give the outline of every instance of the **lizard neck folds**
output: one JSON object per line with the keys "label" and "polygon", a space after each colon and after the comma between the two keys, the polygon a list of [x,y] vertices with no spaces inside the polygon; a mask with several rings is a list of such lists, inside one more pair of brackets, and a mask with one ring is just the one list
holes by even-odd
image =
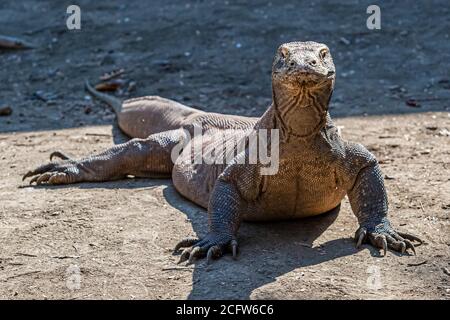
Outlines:
{"label": "lizard neck folds", "polygon": [[278,49],[273,62],[272,71],[273,113],[275,117],[276,126],[281,132],[281,137],[288,138],[292,136],[299,138],[306,138],[314,136],[325,125],[329,102],[333,91],[335,76],[335,67],[327,46],[314,42],[292,42],[281,45]]}

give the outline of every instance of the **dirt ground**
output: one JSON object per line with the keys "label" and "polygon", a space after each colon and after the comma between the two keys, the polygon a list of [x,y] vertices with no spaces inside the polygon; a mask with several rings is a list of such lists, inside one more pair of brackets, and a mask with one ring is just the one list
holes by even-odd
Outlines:
{"label": "dirt ground", "polygon": [[[0,51],[0,106],[11,106],[13,113],[0,119],[0,298],[7,299],[186,299],[450,299],[450,293],[450,18],[448,1],[408,2],[401,6],[394,1],[383,1],[381,30],[372,31],[366,28],[368,1],[347,1],[337,4],[315,1],[193,1],[188,4],[180,1],[77,1],[82,11],[82,30],[68,31],[65,24],[67,1],[4,1],[0,2],[0,34],[22,37],[36,44],[36,49],[23,51]],[[102,74],[121,67],[126,70],[124,78],[136,83],[135,89],[116,93],[121,98],[157,94],[204,110],[259,116],[271,101],[270,72],[271,60],[278,45],[291,40],[312,40],[326,43],[330,47],[337,69],[337,82],[330,110],[345,138],[363,143],[377,156],[385,176],[390,202],[390,216],[394,225],[422,237],[427,243],[417,248],[417,256],[403,256],[390,252],[384,257],[368,245],[357,251],[351,238],[358,225],[347,200],[343,201],[340,212],[303,220],[272,223],[244,223],[240,231],[241,251],[237,262],[226,256],[207,267],[203,260],[190,267],[178,266],[170,249],[184,236],[207,233],[207,213],[177,194],[169,180],[130,179],[116,182],[81,184],[57,187],[31,187],[21,181],[21,175],[29,169],[47,161],[50,152],[60,149],[78,157],[101,150],[126,139],[116,128],[113,114],[107,106],[91,100],[83,90],[84,78],[96,82]]]}

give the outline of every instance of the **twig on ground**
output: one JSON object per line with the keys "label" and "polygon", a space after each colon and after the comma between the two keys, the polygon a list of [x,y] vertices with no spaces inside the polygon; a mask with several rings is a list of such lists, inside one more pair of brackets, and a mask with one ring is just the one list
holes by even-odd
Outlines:
{"label": "twig on ground", "polygon": [[34,270],[36,271],[31,271],[27,272],[14,275],[10,276],[5,278],[5,280],[7,280],[19,277],[28,275],[38,273],[42,271],[40,270]]}
{"label": "twig on ground", "polygon": [[17,256],[21,256],[32,257],[37,257],[37,255],[26,253],[19,252],[14,254]]}
{"label": "twig on ground", "polygon": [[423,265],[427,263],[429,261],[425,260],[424,261],[416,263],[408,263],[407,266],[410,267]]}

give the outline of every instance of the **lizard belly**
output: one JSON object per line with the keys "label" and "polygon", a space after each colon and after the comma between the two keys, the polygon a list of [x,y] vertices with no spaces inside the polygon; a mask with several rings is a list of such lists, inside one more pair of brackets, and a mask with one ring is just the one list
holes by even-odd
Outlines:
{"label": "lizard belly", "polygon": [[[235,141],[230,138],[238,138],[244,135],[243,131],[234,130],[233,134],[224,135],[220,130],[208,135],[204,135],[198,140],[194,139],[185,146],[184,150],[177,159],[172,172],[172,180],[177,191],[190,200],[204,208],[208,207],[210,195],[214,187],[216,180],[226,167],[225,151],[226,152],[228,143],[232,145]],[[200,149],[202,152],[200,158],[194,159]],[[193,145],[200,146],[199,150]]]}
{"label": "lizard belly", "polygon": [[245,215],[244,220],[269,220],[299,218],[321,214],[333,209],[338,206],[345,195],[346,191],[341,178],[338,172],[332,163],[298,162],[292,159],[287,161],[281,160],[279,172],[275,175],[265,177],[266,181],[266,186],[255,204],[250,206],[249,210]]}
{"label": "lizard belly", "polygon": [[182,195],[196,204],[204,208],[208,207],[209,198],[215,182],[222,169],[217,166],[204,164],[189,164],[177,161],[172,172],[172,178],[175,189]]}

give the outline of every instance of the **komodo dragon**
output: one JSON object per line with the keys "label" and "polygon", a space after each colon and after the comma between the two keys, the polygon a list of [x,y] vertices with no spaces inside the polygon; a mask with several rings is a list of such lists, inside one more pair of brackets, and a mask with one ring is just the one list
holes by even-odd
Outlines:
{"label": "komodo dragon", "polygon": [[[102,153],[79,160],[70,159],[61,152],[55,152],[49,157],[59,157],[63,162],[51,162],[26,173],[23,178],[34,176],[30,183],[45,184],[65,184],[92,181],[106,181],[124,178],[131,175],[137,177],[155,177],[172,176],[174,186],[185,197],[208,210],[209,231],[204,238],[186,238],[175,245],[175,251],[184,248],[179,261],[191,263],[197,258],[207,256],[207,263],[230,250],[235,258],[237,253],[237,233],[242,220],[253,221],[298,218],[321,214],[336,208],[347,194],[351,207],[359,222],[359,229],[355,232],[356,247],[367,242],[386,253],[387,248],[404,253],[409,249],[415,254],[414,241],[422,243],[420,239],[412,235],[394,230],[388,219],[388,201],[380,168],[374,156],[360,144],[343,141],[327,112],[335,81],[335,67],[327,45],[314,42],[293,42],[280,45],[274,59],[272,69],[272,104],[260,118],[254,118],[204,112],[158,96],[149,96],[123,101],[96,91],[86,82],[87,90],[95,97],[109,104],[115,111],[120,129],[133,139],[125,143],[116,145]],[[242,138],[259,129],[279,129],[279,171],[272,175],[262,175],[262,163],[243,163],[236,160],[249,157],[248,145],[227,164],[190,163],[192,153],[172,159],[172,150],[183,141],[197,127],[206,131],[201,144],[204,149],[222,141],[215,136],[225,132],[225,140],[233,135]],[[198,138],[194,138],[183,146],[188,151]]]}

